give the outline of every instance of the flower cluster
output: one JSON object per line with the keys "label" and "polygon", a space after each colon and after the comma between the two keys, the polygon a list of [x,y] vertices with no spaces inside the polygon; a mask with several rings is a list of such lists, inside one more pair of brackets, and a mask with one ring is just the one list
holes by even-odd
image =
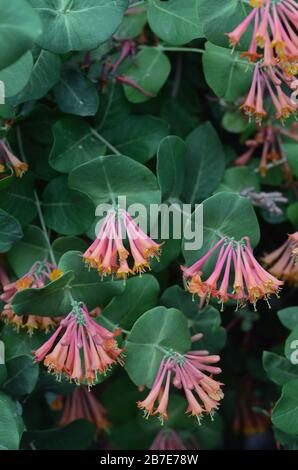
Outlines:
{"label": "flower cluster", "polygon": [[4,174],[9,170],[13,170],[16,176],[21,178],[28,169],[28,164],[21,161],[10,151],[7,145],[4,140],[0,140],[0,179],[2,174],[6,175]]}
{"label": "flower cluster", "polygon": [[[159,415],[161,422],[168,418],[167,410],[171,382],[174,387],[183,390],[188,403],[187,413],[197,418],[199,422],[204,413],[213,416],[214,411],[218,409],[219,402],[223,397],[223,393],[221,389],[222,384],[216,381],[204,372],[217,375],[221,373],[221,369],[212,365],[220,360],[220,357],[216,355],[209,355],[209,351],[200,350],[195,351],[191,351],[183,355],[176,352],[170,351],[162,360],[152,388],[146,399],[138,403],[138,407],[144,410],[145,417],[152,415]],[[158,406],[154,407],[156,402],[158,402]]]}
{"label": "flower cluster", "polygon": [[102,404],[98,401],[92,392],[88,390],[87,386],[82,385],[81,387],[76,387],[72,394],[66,397],[64,407],[63,414],[59,422],[59,426],[65,426],[76,420],[83,419],[91,423],[95,424],[97,432],[100,432],[108,429],[110,425],[106,415],[106,411]]}
{"label": "flower cluster", "polygon": [[56,326],[59,320],[60,319],[34,315],[16,315],[13,310],[11,303],[16,293],[28,288],[38,289],[44,287],[48,281],[53,281],[61,276],[61,271],[55,266],[47,262],[36,262],[31,268],[23,277],[14,282],[10,282],[3,268],[0,266],[0,279],[3,289],[0,299],[5,303],[2,313],[0,314],[0,318],[7,323],[14,325],[18,329],[23,328],[27,329],[28,333],[32,335],[35,329],[40,329],[47,332],[52,328]]}
{"label": "flower cluster", "polygon": [[[86,264],[97,269],[101,276],[109,275],[115,272],[117,277],[124,279],[131,274],[141,273],[150,268],[150,258],[159,256],[161,245],[155,242],[138,227],[128,212],[123,209],[117,209],[109,212],[102,224],[96,239],[83,255]],[[126,235],[128,239],[130,248],[130,252],[124,247],[123,240]],[[133,268],[129,267],[128,260],[129,255],[133,258],[134,262]]]}
{"label": "flower cluster", "polygon": [[[183,273],[188,280],[188,289],[190,293],[208,301],[210,297],[217,298],[222,306],[230,299],[237,301],[237,308],[245,305],[247,301],[253,304],[255,309],[258,300],[263,299],[268,300],[271,294],[278,295],[280,287],[283,283],[266,271],[255,259],[249,238],[245,237],[239,241],[225,237],[219,240],[206,254],[190,267],[182,267]],[[216,255],[216,261],[211,273],[207,279],[201,279],[204,275],[204,268],[208,261],[213,262],[214,256],[212,255]],[[230,283],[232,280],[232,270],[233,272],[233,284],[230,288]]]}
{"label": "flower cluster", "polygon": [[123,365],[121,357],[123,350],[118,348],[117,343],[114,338],[119,332],[119,330],[113,333],[101,326],[92,319],[85,304],[74,301],[72,310],[60,323],[57,329],[48,341],[35,351],[34,355],[37,362],[43,361],[48,370],[56,375],[57,379],[60,379],[63,373],[71,382],[73,380],[76,384],[86,383],[90,385],[94,385],[97,379],[98,374],[104,374],[117,362]]}
{"label": "flower cluster", "polygon": [[263,263],[267,266],[270,273],[287,282],[292,285],[298,285],[298,265],[297,261],[298,255],[298,231],[296,233],[289,235],[287,241],[278,248],[271,253],[267,254],[263,257]]}
{"label": "flower cluster", "polygon": [[266,176],[268,169],[273,167],[282,163],[285,176],[287,180],[291,180],[291,172],[287,162],[285,152],[283,148],[283,138],[288,138],[298,143],[298,136],[297,132],[298,128],[297,123],[294,123],[289,130],[272,125],[268,123],[260,128],[253,139],[249,139],[245,143],[247,150],[235,160],[235,164],[239,166],[246,165],[252,158],[257,151],[260,150],[261,156],[259,167],[260,176]]}
{"label": "flower cluster", "polygon": [[257,121],[261,121],[267,114],[263,102],[265,91],[269,94],[276,111],[275,118],[284,120],[297,111],[297,104],[284,92],[283,87],[287,88],[288,92],[294,91],[298,87],[294,77],[298,72],[298,37],[296,31],[298,19],[298,6],[294,0],[281,0],[277,3],[273,0],[251,0],[250,5],[254,8],[236,29],[228,34],[230,44],[234,47],[240,43],[243,36],[253,24],[250,45],[248,51],[242,53],[242,57],[248,58],[250,62],[255,62],[252,85],[247,98],[241,108],[250,116],[254,115]]}

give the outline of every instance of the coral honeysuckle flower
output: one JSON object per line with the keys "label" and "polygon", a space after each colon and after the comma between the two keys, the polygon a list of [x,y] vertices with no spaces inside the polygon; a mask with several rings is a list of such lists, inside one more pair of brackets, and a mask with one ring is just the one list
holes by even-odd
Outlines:
{"label": "coral honeysuckle flower", "polygon": [[[262,56],[261,52],[265,49],[269,52],[270,47],[272,51],[272,57],[275,57],[275,62],[281,62],[290,73],[294,75],[298,72],[297,67],[298,47],[297,35],[298,5],[294,1],[286,0],[281,0],[277,3],[273,0],[252,0],[249,5],[253,8],[239,25],[231,32],[227,34],[230,41],[230,45],[234,47],[241,42],[241,38],[248,29],[250,25],[254,22],[249,50],[242,55],[253,61],[256,60]],[[292,72],[290,64],[293,64]],[[260,49],[259,53],[256,48]]]}
{"label": "coral honeysuckle flower", "polygon": [[291,93],[292,78],[286,76],[283,70],[279,66],[275,68],[271,66],[261,70],[258,62],[254,66],[254,71],[252,83],[247,97],[244,103],[240,107],[250,118],[255,117],[256,121],[260,124],[263,118],[267,117],[267,113],[264,107],[264,101],[265,93],[267,92],[271,99],[276,111],[275,118],[283,121],[292,115],[297,113],[298,107],[284,91],[281,87],[283,82],[288,88],[288,91]]}
{"label": "coral honeysuckle flower", "polygon": [[298,231],[296,233],[289,235],[287,241],[278,248],[272,252],[263,256],[262,260],[264,264],[268,269],[271,274],[287,282],[292,285],[298,285],[298,266],[297,262],[298,250]]}
{"label": "coral honeysuckle flower", "polygon": [[8,167],[12,167],[15,173],[16,177],[22,177],[28,170],[28,164],[19,160],[9,149],[5,143],[4,140],[0,140],[0,160],[2,171],[8,166]]}
{"label": "coral honeysuckle flower", "polygon": [[0,315],[0,318],[5,322],[11,324],[16,327],[17,330],[23,328],[27,330],[30,336],[38,329],[48,332],[57,325],[60,319],[33,315],[16,315],[13,310],[11,303],[16,293],[28,288],[38,289],[44,287],[47,282],[57,279],[63,274],[57,267],[47,262],[36,262],[31,268],[28,273],[21,278],[14,282],[10,282],[3,268],[0,267],[0,283],[2,284],[3,292],[0,296],[0,298],[5,304],[3,310]]}
{"label": "coral honeysuckle flower", "polygon": [[250,44],[248,51],[242,52],[241,57],[248,58],[250,62],[256,62],[250,91],[244,103],[241,107],[250,117],[254,115],[258,123],[268,114],[262,105],[266,96],[270,97],[276,110],[276,119],[286,120],[291,114],[297,113],[298,105],[290,98],[292,85],[298,70],[298,37],[297,33],[298,15],[298,6],[296,2],[289,0],[280,0],[277,4],[274,0],[254,1],[249,3],[253,8],[246,17],[234,30],[228,34],[230,45],[234,47],[241,42],[241,38],[253,24]]}
{"label": "coral honeysuckle flower", "polygon": [[[122,209],[111,210],[104,220],[96,239],[83,255],[86,264],[97,269],[102,276],[109,275],[115,272],[117,277],[125,279],[129,274],[144,273],[146,269],[150,269],[150,258],[154,257],[159,258],[161,245],[155,242],[138,227],[129,213]],[[123,242],[126,233],[128,239],[130,248],[130,252],[124,247]],[[134,261],[134,266],[129,268],[128,259],[130,254]]]}
{"label": "coral honeysuckle flower", "polygon": [[246,165],[251,159],[255,155],[259,153],[260,157],[259,171],[261,176],[266,176],[268,169],[283,162],[284,166],[285,177],[290,176],[288,164],[286,160],[286,155],[283,148],[283,138],[286,137],[294,141],[298,141],[298,136],[297,129],[295,125],[288,130],[268,123],[269,124],[262,125],[253,139],[249,139],[245,143],[247,150],[235,160],[235,165],[239,166]]}
{"label": "coral honeysuckle flower", "polygon": [[[222,307],[229,299],[233,299],[237,301],[237,308],[245,305],[247,301],[254,305],[254,309],[258,300],[263,299],[268,300],[272,294],[277,295],[283,282],[277,279],[265,270],[256,260],[253,253],[249,238],[245,237],[239,241],[236,241],[227,237],[223,237],[200,259],[190,267],[181,267],[185,277],[189,279],[188,284],[188,289],[191,294],[197,295],[203,299],[208,301],[210,297],[217,298]],[[211,274],[207,279],[203,279],[204,271],[204,265],[219,248],[219,251],[215,265]],[[233,286],[229,286],[233,279]],[[234,274],[232,274],[232,265]]]}
{"label": "coral honeysuckle flower", "polygon": [[219,402],[223,397],[223,393],[221,389],[222,384],[216,381],[205,373],[215,375],[221,373],[221,369],[212,365],[219,361],[221,357],[209,355],[208,351],[191,351],[183,355],[173,351],[169,351],[162,360],[152,388],[147,398],[142,401],[137,403],[138,407],[143,410],[145,417],[158,414],[162,424],[168,418],[167,409],[171,384],[175,387],[183,390],[188,404],[186,412],[197,418],[199,422],[203,414],[208,414],[212,417],[213,413],[219,407]]}
{"label": "coral honeysuckle flower", "polygon": [[53,372],[59,380],[63,373],[69,380],[78,384],[85,383],[89,385],[94,385],[99,374],[104,374],[117,362],[123,365],[121,357],[123,350],[118,348],[115,338],[119,331],[113,333],[101,326],[92,319],[85,304],[79,302],[73,301],[73,309],[60,323],[57,329],[48,341],[34,352],[35,361],[39,362],[43,361],[49,372]]}
{"label": "coral honeysuckle flower", "polygon": [[167,428],[168,429],[161,429],[155,438],[149,449],[150,450],[187,450],[187,449],[180,437],[175,430]]}
{"label": "coral honeysuckle flower", "polygon": [[65,426],[76,420],[83,419],[91,423],[95,424],[97,432],[105,431],[110,428],[110,424],[107,418],[107,413],[105,409],[92,392],[88,390],[87,386],[82,385],[81,387],[76,387],[71,395],[66,396],[63,413],[62,417],[59,422],[59,426]]}

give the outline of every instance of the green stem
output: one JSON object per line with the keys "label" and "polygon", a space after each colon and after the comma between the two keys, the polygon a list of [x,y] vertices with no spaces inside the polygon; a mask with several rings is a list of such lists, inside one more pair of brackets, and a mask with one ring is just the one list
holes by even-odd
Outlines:
{"label": "green stem", "polygon": [[[153,48],[161,51],[178,52],[191,52],[198,53],[202,54],[206,52],[205,49],[196,48],[184,47],[175,47],[159,45]],[[141,48],[147,47],[149,46],[141,46]]]}
{"label": "green stem", "polygon": [[123,329],[123,328],[109,320],[108,318],[101,314],[100,317],[101,318],[110,326],[115,330],[120,327],[122,332],[125,334],[129,335],[131,332],[131,331]]}
{"label": "green stem", "polygon": [[38,214],[40,222],[48,247],[49,255],[53,264],[57,266],[57,264],[53,250],[51,244],[48,234],[43,215],[39,198],[37,194],[36,190],[34,190],[34,195]]}
{"label": "green stem", "polygon": [[146,4],[146,0],[139,0],[141,1],[136,1],[136,2],[129,5],[128,9],[129,9],[141,6]]}
{"label": "green stem", "polygon": [[[48,234],[42,211],[41,208],[41,204],[37,193],[35,189],[34,191],[34,197],[38,215],[39,217],[40,222],[48,247],[49,255],[51,260],[54,265],[58,265],[57,264],[51,244]],[[22,159],[27,164],[27,160],[26,155],[24,149],[20,127],[17,127],[16,133],[17,135],[17,139],[20,152]]]}
{"label": "green stem", "polygon": [[115,155],[121,155],[121,153],[111,144],[101,135],[94,129],[92,127],[91,132],[98,140],[99,140],[106,145],[106,147],[110,149]]}

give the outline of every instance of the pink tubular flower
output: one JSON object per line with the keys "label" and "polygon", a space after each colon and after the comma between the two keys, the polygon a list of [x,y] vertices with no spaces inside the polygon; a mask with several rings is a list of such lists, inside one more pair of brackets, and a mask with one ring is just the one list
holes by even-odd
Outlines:
{"label": "pink tubular flower", "polygon": [[291,173],[286,159],[286,155],[283,146],[283,141],[284,137],[288,138],[294,141],[298,141],[297,126],[293,126],[288,130],[269,123],[261,126],[254,138],[246,141],[245,144],[247,150],[235,160],[235,165],[239,166],[246,165],[254,155],[260,157],[259,171],[261,176],[266,176],[268,169],[272,168],[277,165],[283,165],[285,176],[287,179],[291,179]]}
{"label": "pink tubular flower", "polygon": [[287,0],[281,0],[277,2],[273,0],[252,0],[249,5],[254,8],[234,31],[227,34],[233,47],[240,43],[240,39],[253,22],[250,45],[248,51],[242,52],[241,57],[248,58],[250,62],[256,62],[250,91],[246,100],[241,107],[250,117],[255,115],[257,122],[267,115],[263,105],[263,100],[266,96],[270,97],[276,110],[275,118],[283,120],[296,113],[298,108],[296,103],[291,97],[291,90],[295,76],[298,72],[298,37],[297,33],[298,15],[298,8],[297,3]]}
{"label": "pink tubular flower", "polygon": [[[197,295],[203,299],[208,301],[210,297],[217,298],[223,309],[223,304],[232,299],[237,300],[237,306],[244,306],[247,301],[251,302],[256,309],[256,302],[261,299],[268,301],[271,294],[277,295],[283,282],[278,280],[265,270],[256,260],[253,254],[249,238],[245,237],[241,240],[237,242],[235,240],[224,237],[200,259],[196,263],[190,267],[181,267],[185,277],[189,279],[188,284],[188,291],[192,294]],[[204,266],[211,257],[219,248],[219,251],[215,265],[211,274],[207,279],[203,280]],[[230,282],[234,279],[233,286],[234,287],[230,288]],[[232,277],[232,267],[233,265],[234,278]]]}
{"label": "pink tubular flower", "polygon": [[87,386],[83,385],[79,387],[76,387],[72,394],[67,396],[65,400],[64,408],[62,417],[59,422],[59,426],[65,426],[76,420],[83,419],[91,423],[95,424],[98,433],[109,429],[110,425],[106,415],[106,411],[102,404],[98,401],[92,392],[88,390]]}
{"label": "pink tubular flower", "polygon": [[298,105],[294,103],[288,95],[282,90],[281,85],[283,83],[288,87],[287,89],[290,94],[292,93],[291,88],[293,82],[293,78],[287,76],[284,71],[279,65],[275,67],[270,66],[262,70],[261,70],[258,62],[254,66],[253,78],[250,90],[244,103],[240,107],[250,118],[255,117],[257,123],[261,124],[262,119],[268,115],[264,108],[264,99],[265,93],[268,93],[276,110],[275,118],[283,121],[298,111]]}
{"label": "pink tubular flower", "polygon": [[265,266],[267,266],[270,273],[275,276],[287,282],[292,285],[298,285],[298,266],[297,262],[298,248],[298,231],[296,233],[289,235],[287,241],[278,248],[272,252],[263,256],[262,260]]}
{"label": "pink tubular flower", "polygon": [[240,41],[243,35],[247,30],[249,26],[258,13],[258,12],[257,8],[254,8],[247,17],[243,20],[241,24],[234,29],[231,33],[227,33],[227,35],[229,39],[230,45],[234,47],[238,44],[240,44]]}
{"label": "pink tubular flower", "polygon": [[186,412],[200,420],[202,414],[208,414],[212,416],[214,412],[219,406],[218,402],[224,397],[221,388],[222,384],[216,381],[205,373],[214,375],[221,373],[221,369],[212,365],[220,360],[220,356],[215,356],[209,355],[208,351],[191,351],[186,354],[182,355],[176,352],[170,351],[162,360],[152,388],[146,399],[136,404],[144,411],[145,417],[158,414],[161,422],[168,418],[167,409],[171,382],[174,387],[179,389],[183,389],[188,405]]}
{"label": "pink tubular flower", "polygon": [[[116,211],[112,209],[104,220],[96,239],[83,255],[86,264],[97,269],[102,276],[109,275],[115,272],[117,277],[125,279],[129,274],[141,273],[150,268],[150,258],[159,256],[161,245],[155,242],[138,227],[128,212],[122,209]],[[123,246],[123,239],[126,233],[129,242],[130,252]],[[130,269],[127,260],[130,254],[134,261],[134,266]]]}
{"label": "pink tubular flower", "polygon": [[11,152],[5,143],[4,140],[0,140],[0,172],[6,171],[5,170],[5,168],[8,167],[12,168],[14,170],[16,177],[21,177],[27,172],[28,168],[28,164],[21,161]]}
{"label": "pink tubular flower", "polygon": [[291,242],[291,252],[294,257],[296,263],[298,260],[298,232],[294,232],[296,233],[289,235],[289,238]]}
{"label": "pink tubular flower", "polygon": [[161,429],[155,438],[149,449],[150,450],[162,450],[160,451],[169,450],[187,450],[187,449],[184,444],[177,432],[172,429]]}
{"label": "pink tubular flower", "polygon": [[33,353],[37,362],[44,361],[44,365],[48,367],[49,372],[54,372],[58,380],[63,373],[69,380],[79,384],[87,382],[90,386],[94,385],[98,374],[104,374],[117,362],[122,364],[121,355],[123,350],[119,349],[117,343],[114,338],[119,331],[112,333],[97,323],[91,318],[86,306],[82,303],[78,302],[73,302],[73,310],[60,323],[59,327],[47,342]]}
{"label": "pink tubular flower", "polygon": [[46,332],[57,325],[59,319],[34,315],[16,315],[13,310],[11,303],[16,293],[28,288],[38,289],[44,287],[46,283],[59,278],[63,273],[55,266],[47,262],[37,262],[32,267],[29,272],[15,282],[10,282],[3,268],[0,266],[0,282],[2,285],[3,291],[0,298],[5,304],[3,310],[0,315],[0,317],[4,322],[14,325],[18,330],[21,328],[25,328],[31,337],[35,329],[40,329]]}

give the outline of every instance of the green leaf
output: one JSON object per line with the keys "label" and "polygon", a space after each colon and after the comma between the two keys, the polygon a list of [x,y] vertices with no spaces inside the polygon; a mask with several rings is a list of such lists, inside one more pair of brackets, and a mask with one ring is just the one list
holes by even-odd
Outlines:
{"label": "green leaf", "polygon": [[291,435],[298,435],[298,379],[292,380],[284,385],[282,391],[282,395],[275,406],[272,413],[272,421],[275,426],[282,431]]}
{"label": "green leaf", "polygon": [[23,425],[22,420],[18,413],[17,404],[6,394],[0,391],[0,450],[19,450],[19,444],[23,430]]}
{"label": "green leaf", "polygon": [[66,426],[59,428],[54,428],[43,430],[31,430],[24,433],[22,441],[22,447],[29,445],[31,449],[33,444],[37,450],[85,450],[89,448],[94,440],[95,434],[96,432],[95,425],[84,420],[76,420]]}
{"label": "green leaf", "polygon": [[59,267],[63,272],[70,271],[75,275],[70,285],[72,296],[76,300],[85,302],[90,310],[98,306],[105,307],[111,300],[115,296],[122,294],[125,288],[123,281],[109,280],[106,279],[102,280],[96,270],[88,270],[84,265],[81,253],[76,251],[69,251],[62,256],[59,263]]}
{"label": "green leaf", "polygon": [[127,355],[125,368],[133,382],[138,386],[145,385],[151,387],[153,383],[164,354],[163,350],[168,351],[171,349],[183,354],[187,352],[191,346],[191,341],[186,318],[179,310],[162,307],[157,307],[146,312],[137,320],[132,329],[127,341]]}
{"label": "green leaf", "polygon": [[290,362],[295,365],[296,365],[297,370],[298,360],[298,324],[293,330],[287,339],[285,345],[285,355]]}
{"label": "green leaf", "polygon": [[102,312],[103,316],[115,324],[119,324],[122,328],[130,329],[138,318],[146,311],[156,306],[160,290],[158,281],[151,274],[146,274],[141,277],[139,276],[131,278],[126,281],[125,289],[123,293],[112,300]]}
{"label": "green leaf", "polygon": [[5,345],[5,353],[6,361],[12,361],[17,358],[26,356],[30,358],[32,364],[32,351],[38,349],[45,341],[45,334],[40,331],[36,331],[32,336],[28,335],[27,331],[21,328],[18,332],[12,325],[6,324],[1,333],[1,337]]}
{"label": "green leaf", "polygon": [[115,32],[119,25],[128,4],[127,0],[61,0],[57,1],[49,0],[29,0],[31,4],[39,14],[43,25],[43,33],[38,39],[38,44],[42,47],[58,54],[61,54],[72,51],[80,51],[91,50],[107,40]]}
{"label": "green leaf", "polygon": [[31,52],[29,51],[20,58],[16,62],[4,69],[0,70],[0,80],[4,83],[5,91],[5,99],[9,98],[19,93],[27,84],[29,82],[32,71],[33,65],[33,58]]}
{"label": "green leaf", "polygon": [[78,251],[83,252],[87,250],[88,246],[88,245],[85,241],[77,237],[68,236],[64,237],[60,237],[54,240],[52,247],[54,254],[56,260],[59,261],[63,254],[64,255],[66,252],[71,251]]}
{"label": "green leaf", "polygon": [[95,86],[91,81],[84,77],[82,73],[76,71],[68,70],[63,73],[59,83],[55,86],[54,91],[55,99],[61,111],[65,113],[83,116],[94,116],[98,110],[99,102],[99,96]]}
{"label": "green leaf", "polygon": [[15,397],[18,397],[29,394],[32,392],[36,385],[38,379],[39,373],[39,368],[38,364],[34,364],[31,355],[29,356],[20,356],[14,359],[7,361],[6,364],[8,376],[7,379],[3,385],[3,389],[11,395]]}
{"label": "green leaf", "polygon": [[127,206],[135,202],[147,204],[160,202],[160,192],[159,192],[156,178],[151,171],[139,163],[125,156],[112,155],[114,156],[105,156],[97,158],[74,169],[69,176],[69,186],[86,194],[93,200],[95,204],[106,203],[112,202],[118,196],[125,195],[127,198]]}
{"label": "green leaf", "polygon": [[203,333],[203,337],[198,344],[201,349],[210,351],[211,353],[215,353],[222,349],[225,345],[227,337],[226,330],[221,325],[221,316],[217,309],[211,306],[207,306],[192,319],[191,323],[194,333]]}
{"label": "green leaf", "polygon": [[141,116],[137,115],[135,116],[128,116],[122,123],[117,126],[103,129],[101,133],[107,141],[113,145],[121,154],[126,155],[141,163],[144,163],[153,157],[156,153],[161,140],[169,133],[169,125],[164,121],[158,118],[148,115]]}
{"label": "green leaf", "polygon": [[67,290],[66,288],[74,278],[74,272],[67,272],[58,279],[48,284],[44,287],[39,289],[26,289],[15,294],[12,303],[12,307],[15,313],[19,315],[25,315],[29,312],[33,315],[58,317],[63,316],[70,312],[71,308],[70,298],[67,294]]}
{"label": "green leaf", "polygon": [[293,330],[297,325],[298,327],[298,307],[289,307],[278,311],[278,313],[277,314],[281,322],[284,326],[290,330]]}
{"label": "green leaf", "polygon": [[247,118],[240,109],[235,110],[231,111],[226,111],[223,117],[222,122],[222,127],[229,132],[234,133],[241,133],[246,131],[253,125],[248,122]]}
{"label": "green leaf", "polygon": [[13,244],[23,236],[22,228],[19,222],[13,217],[4,210],[0,209],[0,252],[4,253],[5,252],[9,251]]}
{"label": "green leaf", "polygon": [[[251,203],[248,199],[233,193],[224,192],[214,195],[203,202],[203,208],[204,220],[199,220],[195,228],[197,237],[199,232],[203,231],[204,246],[199,250],[191,249],[191,245],[186,249],[185,243],[190,241],[184,238],[183,243],[183,251],[187,264],[192,264],[202,256],[223,237],[235,237],[236,241],[246,236],[250,238],[253,247],[258,244],[260,236],[260,232],[257,218]],[[195,222],[197,210],[192,216],[192,224]],[[214,263],[214,255],[211,259],[211,264]]]}
{"label": "green leaf", "polygon": [[107,128],[116,127],[121,124],[123,124],[128,117],[130,113],[130,105],[125,97],[122,85],[119,84],[114,81],[109,83],[107,88],[106,93],[101,95],[101,97],[98,111],[95,117],[96,124],[96,128],[99,132],[103,129]]}
{"label": "green leaf", "polygon": [[44,218],[47,225],[50,228],[61,234],[68,235],[78,235],[88,230],[94,220],[95,214],[94,206],[91,200],[87,197],[79,192],[73,190],[68,187],[67,178],[62,176],[52,180],[45,189],[43,196]]}
{"label": "green leaf", "polygon": [[7,373],[6,366],[4,364],[0,364],[0,387],[2,387],[2,385],[5,381],[7,377]]}
{"label": "green leaf", "polygon": [[49,159],[50,165],[56,170],[65,173],[71,172],[74,168],[95,158],[104,155],[106,147],[92,132],[92,128],[82,119],[75,117],[66,117],[56,123],[53,127],[54,142]]}
{"label": "green leaf", "polygon": [[37,212],[34,196],[34,179],[32,173],[26,173],[21,179],[15,178],[9,187],[1,192],[0,207],[14,217],[24,226],[28,225],[35,217]]}
{"label": "green leaf", "polygon": [[200,426],[196,426],[194,431],[197,438],[198,444],[200,449],[205,450],[220,448],[223,436],[224,428],[224,424],[221,416],[217,413],[216,413],[213,420],[208,419],[208,417],[205,418]]}
{"label": "green leaf", "polygon": [[217,352],[224,347],[226,340],[226,330],[221,325],[221,316],[218,311],[218,310],[211,306],[207,306],[201,311],[199,311],[198,303],[193,301],[191,295],[180,287],[176,285],[170,287],[165,290],[161,298],[160,302],[168,308],[171,307],[181,310],[189,320],[189,326],[192,330],[192,334],[203,333],[203,337],[199,342],[199,349],[205,349],[213,353]]}
{"label": "green leaf", "polygon": [[297,366],[293,365],[284,357],[272,352],[264,351],[263,354],[263,366],[270,380],[279,385],[283,385],[289,381],[298,378],[298,370]]}
{"label": "green leaf", "polygon": [[229,168],[225,171],[223,179],[219,186],[217,188],[215,192],[231,192],[240,193],[244,190],[248,188],[253,188],[254,191],[259,192],[261,188],[260,187],[260,180],[258,174],[256,173],[250,168],[244,166],[242,167],[235,167]]}
{"label": "green leaf", "polygon": [[[171,70],[171,65],[167,56],[160,50],[152,48],[146,47],[136,55],[135,64],[132,64],[125,72],[125,76],[130,79],[147,92],[152,94],[157,95],[167,80]],[[141,103],[149,100],[150,98],[131,86],[125,85],[124,88],[125,94],[128,100],[133,103]]]}
{"label": "green leaf", "polygon": [[240,59],[240,55],[236,52],[232,54],[230,50],[215,45],[207,41],[206,46],[206,51],[203,56],[203,63],[206,80],[208,84],[217,96],[230,102],[234,102],[241,96],[245,95],[248,91],[252,81],[253,69],[252,65],[247,63],[246,59]]}
{"label": "green leaf", "polygon": [[115,34],[116,38],[124,40],[125,39],[133,39],[138,37],[142,32],[147,22],[147,13],[143,6],[138,7],[134,7],[134,13],[124,16],[123,20]]}
{"label": "green leaf", "polygon": [[185,160],[185,181],[183,195],[185,201],[192,204],[199,202],[209,196],[219,183],[223,175],[225,166],[225,158],[222,145],[215,130],[208,121],[193,130],[186,140],[187,152]]}
{"label": "green leaf", "polygon": [[158,149],[157,158],[157,175],[162,194],[162,200],[166,200],[172,197],[179,197],[183,188],[184,180],[184,172],[185,156],[187,149],[183,140],[175,136],[168,136],[161,141]]}
{"label": "green leaf", "polygon": [[289,166],[294,176],[298,177],[298,171],[297,152],[297,143],[291,143],[287,142],[283,144],[283,148],[285,152]]}
{"label": "green leaf", "polygon": [[293,225],[294,227],[298,228],[298,202],[296,202],[294,203],[289,205],[287,209],[287,214],[290,221]]}
{"label": "green leaf", "polygon": [[185,2],[181,2],[181,0],[169,0],[166,2],[159,0],[149,0],[148,11],[148,21],[151,28],[156,35],[169,44],[178,45],[186,44],[196,38],[203,37],[202,26],[200,20],[198,11],[200,0],[196,0]]}
{"label": "green leaf", "polygon": [[197,315],[198,311],[198,304],[192,301],[192,297],[178,285],[174,285],[167,288],[163,293],[160,300],[160,303],[168,308],[172,307],[177,309],[184,313],[188,318],[193,318]]}
{"label": "green leaf", "polygon": [[0,21],[0,48],[1,52],[0,63],[0,70],[7,67],[18,60],[24,53],[32,47],[33,43],[41,33],[41,24],[38,16],[28,4],[25,0],[13,1],[1,0],[0,3],[1,16]]}
{"label": "green leaf", "polygon": [[61,61],[58,56],[48,51],[41,49],[34,58],[34,63],[29,82],[27,84],[18,95],[13,97],[13,103],[18,104],[32,100],[37,100],[45,96],[58,81],[59,81],[61,69]]}
{"label": "green leaf", "polygon": [[[200,0],[198,6],[198,11],[200,19],[203,25],[203,32],[206,38],[213,43],[224,47],[228,47],[228,39],[226,34],[234,30],[244,19],[251,10],[251,8],[244,2],[237,0],[227,0],[219,7],[218,0]],[[241,50],[248,48],[249,41],[251,31],[249,29],[241,40]]]}
{"label": "green leaf", "polygon": [[15,244],[8,254],[8,260],[10,265],[18,277],[21,277],[27,273],[36,261],[44,261],[48,256],[48,248],[46,239],[41,229],[32,225],[25,228],[23,238]]}

